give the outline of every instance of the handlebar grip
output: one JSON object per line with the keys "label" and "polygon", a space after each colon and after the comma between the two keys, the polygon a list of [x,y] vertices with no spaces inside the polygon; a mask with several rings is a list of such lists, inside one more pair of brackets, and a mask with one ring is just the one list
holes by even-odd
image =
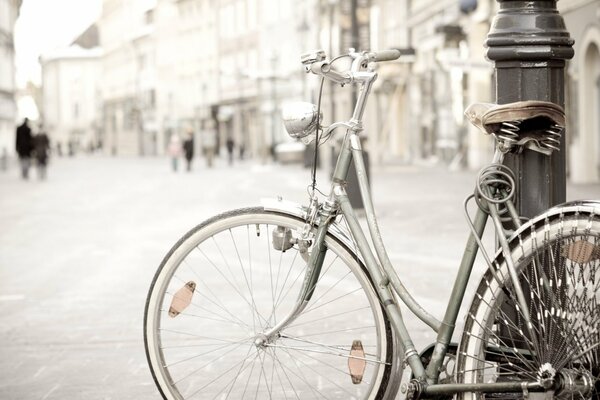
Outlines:
{"label": "handlebar grip", "polygon": [[400,50],[396,49],[391,49],[387,50],[384,50],[371,53],[371,55],[370,59],[375,62],[390,61],[398,59],[401,55],[401,54]]}

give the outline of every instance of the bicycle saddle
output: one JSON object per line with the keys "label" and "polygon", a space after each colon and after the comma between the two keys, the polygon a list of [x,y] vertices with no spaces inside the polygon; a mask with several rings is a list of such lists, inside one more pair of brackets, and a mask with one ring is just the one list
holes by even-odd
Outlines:
{"label": "bicycle saddle", "polygon": [[521,101],[499,105],[488,103],[474,103],[467,107],[465,114],[471,123],[486,133],[490,134],[497,132],[498,126],[505,122],[525,121],[540,118],[539,124],[534,127],[545,130],[544,123],[549,127],[553,125],[565,126],[565,114],[563,108],[553,103],[544,101]]}
{"label": "bicycle saddle", "polygon": [[549,154],[554,150],[558,150],[560,146],[560,136],[565,125],[565,112],[560,106],[550,102],[532,100],[534,101],[522,101],[498,105],[490,103],[475,103],[466,108],[465,115],[471,123],[485,133],[494,135],[510,144],[526,147],[545,154]]}

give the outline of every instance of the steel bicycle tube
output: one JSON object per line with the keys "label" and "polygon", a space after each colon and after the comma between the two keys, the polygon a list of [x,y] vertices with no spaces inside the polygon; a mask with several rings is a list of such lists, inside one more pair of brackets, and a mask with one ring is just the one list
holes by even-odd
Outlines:
{"label": "steel bicycle tube", "polygon": [[451,395],[459,393],[473,392],[490,393],[495,393],[510,392],[514,393],[541,392],[546,391],[539,382],[526,382],[516,381],[514,382],[503,382],[485,383],[467,384],[463,383],[443,384],[434,384],[424,386],[421,394],[427,396]]}
{"label": "steel bicycle tube", "polygon": [[538,344],[531,320],[526,298],[513,261],[509,244],[504,232],[501,219],[495,204],[489,204],[488,206],[491,218],[494,224],[497,234],[497,238],[501,246],[502,252],[517,299],[517,305],[522,309],[521,313],[526,325],[527,330],[531,336],[532,343],[538,352],[539,350],[539,344]]}
{"label": "steel bicycle tube", "polygon": [[390,290],[388,285],[383,285],[384,277],[381,268],[371,250],[370,246],[357,218],[343,185],[353,158],[350,143],[350,138],[357,133],[351,129],[345,136],[332,179],[332,191],[333,199],[339,204],[341,211],[345,218],[354,239],[365,261],[365,265],[369,273],[373,278],[379,299],[392,323],[395,331],[399,337],[401,349],[415,376],[424,379],[425,375],[425,370],[404,322],[400,309],[393,294]]}
{"label": "steel bicycle tube", "polygon": [[[352,162],[352,154],[349,147],[349,138],[350,134],[348,132],[344,137],[332,177],[332,180],[334,184],[336,183],[345,182],[346,180],[350,165]],[[347,131],[350,132],[350,130]]]}
{"label": "steel bicycle tube", "polygon": [[444,316],[441,329],[438,333],[434,349],[431,360],[427,368],[427,376],[436,382],[447,351],[448,346],[451,340],[460,309],[466,290],[479,247],[477,242],[477,238],[481,238],[485,229],[488,215],[478,207],[473,224],[475,232],[470,233],[456,277]]}
{"label": "steel bicycle tube", "polygon": [[382,285],[383,275],[381,270],[371,250],[368,242],[358,220],[345,190],[341,185],[337,184],[334,188],[334,194],[340,205],[342,213],[347,221],[350,230],[364,259],[366,268],[376,284],[376,288],[380,301],[392,323],[395,331],[400,339],[401,352],[404,353],[405,360],[410,366],[415,377],[421,379],[425,379],[425,371],[424,367],[408,331],[395,298],[388,285]]}
{"label": "steel bicycle tube", "polygon": [[383,279],[390,282],[395,291],[409,309],[421,320],[436,332],[440,331],[441,322],[425,310],[411,295],[401,281],[392,264],[387,253],[378,225],[371,197],[360,141],[357,134],[351,133],[349,143],[351,148],[361,195],[365,208],[370,235],[378,258],[385,274]]}

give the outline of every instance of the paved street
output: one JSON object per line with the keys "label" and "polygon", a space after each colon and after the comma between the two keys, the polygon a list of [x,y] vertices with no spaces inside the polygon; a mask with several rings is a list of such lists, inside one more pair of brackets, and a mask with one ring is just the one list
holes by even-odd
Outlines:
{"label": "paved street", "polygon": [[[0,372],[0,399],[159,399],[158,394],[147,367],[143,347],[142,320],[146,294],[152,278],[163,256],[184,233],[207,217],[232,208],[259,204],[259,198],[280,195],[289,200],[303,202],[310,176],[309,171],[293,165],[257,165],[247,162],[229,167],[221,160],[209,171],[199,159],[192,173],[170,171],[168,159],[159,158],[110,158],[102,156],[81,156],[73,158],[52,159],[46,182],[37,181],[35,172],[29,182],[20,181],[15,165],[7,171],[0,171]],[[374,198],[384,239],[400,275],[419,301],[441,317],[468,231],[462,214],[462,199],[473,190],[473,171],[449,172],[443,169],[409,166],[387,166],[372,171]],[[600,198],[600,185],[570,185],[568,198]],[[421,346],[431,341],[433,336],[411,317],[410,327],[416,329],[415,341]]]}

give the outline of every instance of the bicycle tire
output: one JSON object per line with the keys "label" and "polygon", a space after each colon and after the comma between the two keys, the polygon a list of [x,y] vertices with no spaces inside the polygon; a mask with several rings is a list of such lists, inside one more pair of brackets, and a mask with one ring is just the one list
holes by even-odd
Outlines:
{"label": "bicycle tire", "polygon": [[[527,298],[531,329],[527,328],[524,310],[517,303],[504,257],[499,253],[494,263],[500,284],[489,270],[480,283],[466,318],[456,363],[456,378],[458,383],[474,383],[512,381],[533,381],[547,384],[546,395],[561,398],[583,397],[597,399],[600,388],[600,256],[600,219],[597,208],[577,207],[552,210],[523,227],[510,240],[512,259]],[[469,399],[494,398],[524,398],[528,393],[464,393],[458,398]],[[576,388],[567,384],[570,379],[582,384]],[[554,382],[561,382],[562,387],[556,388]]]}
{"label": "bicycle tire", "polygon": [[[151,284],[144,311],[144,340],[147,359],[156,384],[164,399],[215,398],[286,398],[380,399],[387,395],[386,388],[397,360],[391,326],[376,295],[374,284],[356,254],[329,233],[326,238],[327,254],[320,279],[310,304],[296,320],[281,332],[282,336],[265,348],[254,343],[259,334],[284,315],[295,301],[305,265],[296,245],[284,252],[275,250],[271,242],[272,231],[277,227],[289,228],[295,238],[302,230],[305,221],[290,215],[267,211],[261,207],[236,210],[213,217],[190,231],[165,256]],[[353,382],[348,369],[349,354],[356,339],[364,350],[364,373],[359,382]],[[176,297],[181,300],[186,289],[191,300],[189,306],[174,316],[170,314]]]}

